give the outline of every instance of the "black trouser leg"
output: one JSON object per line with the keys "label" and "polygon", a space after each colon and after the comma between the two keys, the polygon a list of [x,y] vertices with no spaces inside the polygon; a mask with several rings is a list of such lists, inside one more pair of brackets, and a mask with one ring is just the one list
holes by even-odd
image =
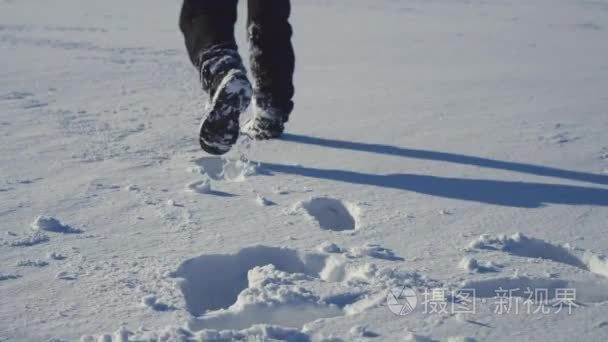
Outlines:
{"label": "black trouser leg", "polygon": [[245,71],[234,37],[234,27],[237,17],[237,6],[238,0],[184,0],[180,20],[180,27],[184,35],[186,45],[191,61],[199,71],[203,90],[211,94],[215,92],[226,72],[233,69],[240,69]]}
{"label": "black trouser leg", "polygon": [[236,49],[236,43],[234,37],[234,27],[237,17],[237,4],[238,0],[184,0],[180,17],[180,28],[184,36],[187,49],[192,62],[196,67],[201,65],[200,55],[206,50],[216,46],[230,47]]}
{"label": "black trouser leg", "polygon": [[292,98],[294,94],[293,77],[295,60],[293,48],[291,43],[292,29],[288,21],[291,9],[289,0],[248,0],[248,35],[250,46],[250,57],[251,71],[254,82],[254,94],[257,104],[261,109],[277,113],[286,122],[293,108]]}

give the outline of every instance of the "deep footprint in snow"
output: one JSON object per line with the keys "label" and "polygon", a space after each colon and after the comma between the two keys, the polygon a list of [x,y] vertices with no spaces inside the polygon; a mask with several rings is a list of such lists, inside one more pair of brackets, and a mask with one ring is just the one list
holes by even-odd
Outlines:
{"label": "deep footprint in snow", "polygon": [[[436,287],[440,284],[416,272],[404,272],[370,263],[369,258],[299,251],[280,247],[254,246],[241,249],[238,253],[205,255],[184,261],[173,275],[184,297],[186,309],[194,316],[187,325],[192,332],[204,329],[231,330],[241,330],[257,324],[263,324],[301,329],[305,324],[320,319],[361,313],[385,303],[387,289],[397,284],[418,287]],[[384,259],[390,254],[392,260],[401,260],[383,248],[381,255]]]}
{"label": "deep footprint in snow", "polygon": [[237,254],[227,254],[205,255],[188,260],[181,264],[174,276],[179,279],[179,284],[185,299],[187,310],[194,316],[198,316],[189,323],[192,330],[199,330],[204,328],[221,329],[243,329],[255,324],[270,324],[300,328],[304,324],[319,318],[332,317],[343,315],[343,310],[338,306],[324,302],[320,297],[300,285],[303,282],[318,281],[326,266],[327,256],[321,254],[303,253],[287,248],[255,246],[242,249]]}
{"label": "deep footprint in snow", "polygon": [[322,229],[329,230],[338,231],[353,230],[357,228],[359,213],[359,206],[336,199],[323,197],[316,197],[303,202],[297,203],[294,207],[294,211],[303,211],[306,213],[316,221]]}
{"label": "deep footprint in snow", "polygon": [[180,287],[185,297],[188,311],[197,317],[209,310],[215,310],[229,307],[235,302],[239,293],[248,287],[247,273],[257,266],[273,265],[279,270],[291,273],[299,273],[314,276],[319,274],[323,269],[326,257],[320,254],[302,254],[290,249],[275,247],[255,246],[242,249],[237,254],[214,254],[197,257],[183,262],[175,273],[175,277],[183,278]]}
{"label": "deep footprint in snow", "polygon": [[463,284],[463,288],[476,289],[476,296],[489,298],[497,296],[496,290],[500,289],[513,290],[509,295],[524,298],[530,297],[526,291],[540,289],[547,290],[548,299],[553,299],[558,289],[576,289],[576,299],[588,303],[600,303],[608,300],[608,283],[603,279],[597,279],[597,276],[608,277],[608,261],[603,257],[587,251],[572,248],[568,246],[562,246],[539,239],[528,237],[520,233],[509,236],[501,235],[497,236],[483,235],[471,242],[467,249],[468,251],[479,250],[490,250],[504,252],[514,256],[527,258],[542,259],[571,266],[586,271],[587,276],[582,277],[578,276],[578,280],[571,280],[555,278],[522,276],[506,277],[469,281]]}
{"label": "deep footprint in snow", "polygon": [[497,250],[508,253],[515,256],[548,260],[573,266],[598,275],[604,277],[608,278],[608,260],[604,257],[587,251],[574,249],[566,246],[562,246],[544,241],[540,239],[528,237],[520,233],[509,236],[502,235],[494,237],[489,235],[483,235],[470,243],[467,250]]}

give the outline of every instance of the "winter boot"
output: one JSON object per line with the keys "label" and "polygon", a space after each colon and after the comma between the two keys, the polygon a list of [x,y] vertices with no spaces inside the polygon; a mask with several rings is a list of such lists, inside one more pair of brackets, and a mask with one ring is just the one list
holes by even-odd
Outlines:
{"label": "winter boot", "polygon": [[200,75],[203,88],[209,95],[209,100],[207,112],[200,125],[200,144],[203,150],[211,154],[218,155],[226,154],[237,140],[239,135],[239,116],[246,110],[250,103],[252,94],[252,87],[248,79],[241,59],[236,49],[232,47],[215,46],[202,53],[200,57]]}
{"label": "winter boot", "polygon": [[253,116],[243,127],[242,133],[255,140],[265,140],[278,138],[282,135],[287,116],[275,108],[262,108],[259,104],[256,98],[253,99]]}

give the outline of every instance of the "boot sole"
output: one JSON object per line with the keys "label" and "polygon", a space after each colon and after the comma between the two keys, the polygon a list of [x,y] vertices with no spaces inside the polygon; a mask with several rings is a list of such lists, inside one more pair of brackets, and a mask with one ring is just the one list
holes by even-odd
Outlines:
{"label": "boot sole", "polygon": [[227,153],[236,142],[239,135],[239,118],[241,113],[245,112],[251,101],[252,91],[252,87],[245,73],[239,70],[232,70],[224,78],[220,84],[211,102],[210,109],[201,124],[199,134],[199,140],[201,148],[208,153],[215,155],[221,155]]}

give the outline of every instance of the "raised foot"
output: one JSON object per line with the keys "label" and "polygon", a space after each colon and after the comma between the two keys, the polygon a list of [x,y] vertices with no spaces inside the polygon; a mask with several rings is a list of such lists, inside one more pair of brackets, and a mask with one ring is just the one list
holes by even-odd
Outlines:
{"label": "raised foot", "polygon": [[199,138],[201,148],[208,153],[216,155],[222,155],[229,151],[233,144],[235,144],[239,135],[239,116],[246,110],[250,103],[252,94],[252,90],[251,85],[246,75],[243,71],[235,69],[228,72],[218,87],[210,103],[210,109],[201,124]]}

